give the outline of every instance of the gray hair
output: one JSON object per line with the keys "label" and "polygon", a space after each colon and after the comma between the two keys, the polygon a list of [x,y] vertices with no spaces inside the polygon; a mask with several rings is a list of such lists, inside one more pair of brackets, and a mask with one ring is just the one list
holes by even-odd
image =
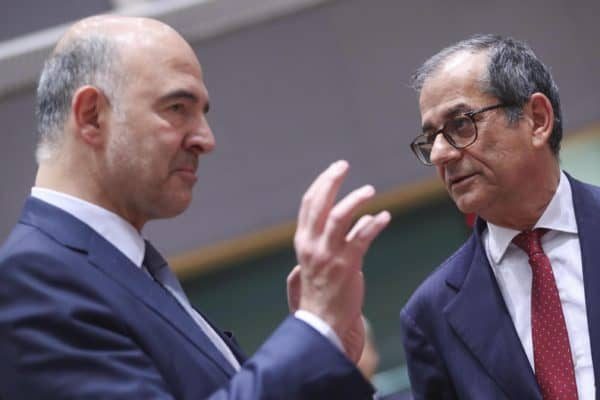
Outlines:
{"label": "gray hair", "polygon": [[509,123],[515,123],[521,118],[523,107],[533,93],[539,92],[548,97],[554,111],[554,125],[549,141],[550,148],[554,154],[558,155],[563,134],[562,127],[562,121],[558,88],[551,75],[549,68],[540,61],[531,48],[525,43],[511,38],[489,35],[476,35],[443,49],[425,62],[414,74],[412,78],[412,87],[419,92],[426,80],[437,71],[440,66],[452,56],[460,52],[466,51],[475,53],[487,50],[489,57],[489,61],[487,69],[487,76],[482,77],[482,91],[499,99],[501,103],[508,105],[505,110]]}
{"label": "gray hair", "polygon": [[91,85],[101,89],[108,99],[113,99],[112,106],[116,108],[116,97],[119,57],[117,46],[112,40],[97,35],[74,39],[46,60],[39,81],[37,89],[36,114],[37,119],[38,141],[36,152],[36,159],[39,163],[52,157],[57,151],[63,138],[63,132],[65,123],[71,110],[72,96],[79,87],[86,85]]}

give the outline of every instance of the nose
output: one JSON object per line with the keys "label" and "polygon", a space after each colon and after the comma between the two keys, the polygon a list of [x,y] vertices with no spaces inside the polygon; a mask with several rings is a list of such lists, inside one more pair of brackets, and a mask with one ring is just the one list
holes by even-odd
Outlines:
{"label": "nose", "polygon": [[200,121],[186,137],[184,144],[186,149],[192,151],[197,155],[211,152],[215,146],[215,138],[205,115],[203,115]]}
{"label": "nose", "polygon": [[433,143],[430,156],[431,161],[434,165],[439,166],[447,163],[453,160],[460,158],[462,154],[461,150],[454,148],[446,139],[440,132],[436,137]]}

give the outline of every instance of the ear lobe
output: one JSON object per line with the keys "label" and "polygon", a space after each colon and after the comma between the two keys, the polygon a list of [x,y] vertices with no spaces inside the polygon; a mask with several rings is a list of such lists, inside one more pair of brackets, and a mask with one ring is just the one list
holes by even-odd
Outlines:
{"label": "ear lobe", "polygon": [[78,135],[84,142],[96,147],[101,146],[104,141],[104,136],[102,127],[100,123],[102,115],[105,109],[106,103],[104,95],[99,89],[93,86],[84,86],[77,89],[73,97],[72,104],[72,110],[76,131]]}
{"label": "ear lobe", "polygon": [[552,133],[554,125],[554,112],[551,104],[548,98],[543,94],[538,92],[531,95],[529,102],[529,110],[532,123],[532,142],[535,147],[541,147],[546,146]]}

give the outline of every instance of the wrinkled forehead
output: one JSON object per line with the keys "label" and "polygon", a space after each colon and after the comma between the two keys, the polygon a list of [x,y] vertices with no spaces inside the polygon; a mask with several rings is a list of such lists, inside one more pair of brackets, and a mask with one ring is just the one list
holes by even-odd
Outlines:
{"label": "wrinkled forehead", "polygon": [[176,38],[163,38],[165,39],[154,41],[149,41],[145,43],[137,43],[132,46],[127,46],[121,47],[121,53],[124,63],[131,68],[133,72],[161,74],[162,73],[171,72],[191,75],[197,79],[202,80],[202,69],[195,53],[191,48],[183,39],[179,40]]}
{"label": "wrinkled forehead", "polygon": [[474,108],[486,98],[491,97],[482,90],[487,74],[488,55],[482,52],[474,53],[465,51],[454,55],[444,62],[424,81],[419,98],[419,106],[423,125],[435,125],[448,118],[460,112],[464,112]]}
{"label": "wrinkled forehead", "polygon": [[137,41],[135,36],[131,38],[127,37],[120,38],[120,50],[123,67],[130,83],[141,83],[154,86],[158,91],[166,85],[172,85],[189,86],[190,90],[201,90],[196,86],[203,86],[203,74],[201,66],[193,49],[182,37],[175,33],[167,31],[167,32],[155,32],[149,37],[140,38]]}

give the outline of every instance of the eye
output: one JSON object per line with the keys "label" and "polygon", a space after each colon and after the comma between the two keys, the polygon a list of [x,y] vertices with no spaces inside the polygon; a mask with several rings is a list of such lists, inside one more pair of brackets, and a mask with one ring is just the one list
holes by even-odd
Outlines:
{"label": "eye", "polygon": [[178,113],[184,112],[185,108],[184,104],[180,103],[176,103],[171,105],[170,105],[168,109],[173,112]]}
{"label": "eye", "polygon": [[458,117],[446,123],[446,133],[454,138],[467,138],[471,137],[474,133],[474,129],[472,121],[467,117]]}

